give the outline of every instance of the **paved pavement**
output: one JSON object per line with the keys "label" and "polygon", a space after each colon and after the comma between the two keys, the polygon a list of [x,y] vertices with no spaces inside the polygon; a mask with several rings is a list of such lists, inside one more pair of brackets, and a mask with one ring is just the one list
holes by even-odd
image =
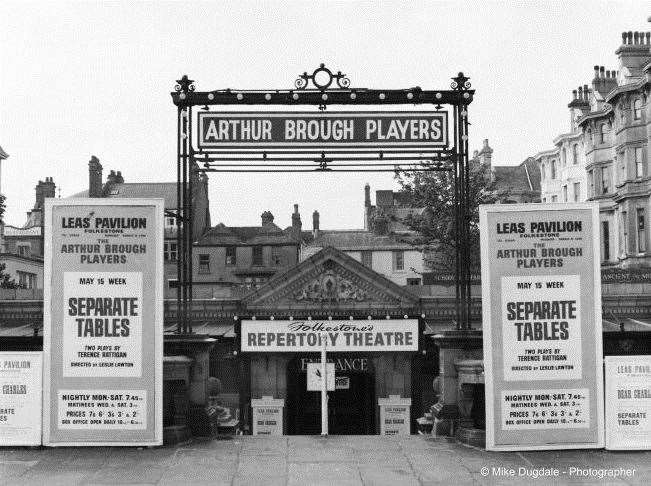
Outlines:
{"label": "paved pavement", "polygon": [[[270,438],[238,437],[228,440],[195,441],[184,445],[156,448],[66,448],[50,449],[0,448],[0,485],[146,484],[169,485],[342,485],[407,485],[558,484],[651,484],[651,452],[557,451],[510,453],[492,453],[443,440],[420,436],[397,438],[374,436],[303,436]],[[548,473],[559,472],[557,477],[533,478],[542,468],[546,468]]]}

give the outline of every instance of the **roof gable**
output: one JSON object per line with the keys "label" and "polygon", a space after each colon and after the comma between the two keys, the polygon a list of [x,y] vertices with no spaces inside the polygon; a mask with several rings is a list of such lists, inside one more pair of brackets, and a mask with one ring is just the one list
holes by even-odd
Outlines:
{"label": "roof gable", "polygon": [[418,306],[419,298],[407,290],[367,267],[341,251],[332,247],[328,247],[284,272],[276,275],[263,286],[244,297],[243,302],[248,309],[275,309],[289,311],[298,311],[305,309],[336,313],[346,310],[410,309]]}

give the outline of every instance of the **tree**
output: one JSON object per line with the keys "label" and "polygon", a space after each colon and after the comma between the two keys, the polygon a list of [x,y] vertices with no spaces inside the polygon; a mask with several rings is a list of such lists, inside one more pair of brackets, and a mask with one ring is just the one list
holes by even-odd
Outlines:
{"label": "tree", "polygon": [[[408,199],[412,207],[424,209],[419,212],[411,214],[402,220],[410,228],[418,232],[418,237],[415,242],[424,248],[425,262],[428,269],[437,273],[455,273],[456,265],[456,250],[458,243],[456,236],[456,223],[454,203],[455,186],[452,172],[427,172],[401,171],[396,174],[396,178],[401,187],[401,191]],[[469,200],[470,222],[471,273],[479,272],[479,204],[491,204],[503,199],[507,192],[497,190],[491,179],[490,166],[471,161],[469,168]]]}
{"label": "tree", "polygon": [[[15,289],[20,287],[15,281],[6,271],[6,265],[0,262],[0,288],[11,289]],[[0,194],[0,226],[4,224],[3,219],[4,214],[6,207],[5,201],[6,199],[4,195]]]}

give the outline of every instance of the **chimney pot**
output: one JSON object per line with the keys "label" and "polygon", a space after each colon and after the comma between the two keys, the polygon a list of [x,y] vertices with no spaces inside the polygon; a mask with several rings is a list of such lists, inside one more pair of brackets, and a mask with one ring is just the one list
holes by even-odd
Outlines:
{"label": "chimney pot", "polygon": [[573,90],[572,92],[573,96],[573,100],[577,100],[577,90]]}
{"label": "chimney pot", "polygon": [[646,44],[650,44],[651,42],[651,32],[646,32],[645,34],[646,40]]}
{"label": "chimney pot", "polygon": [[632,31],[627,32],[628,44],[632,44],[633,40],[633,35]]}
{"label": "chimney pot", "polygon": [[626,32],[622,32],[622,44],[626,44],[626,36],[627,36]]}
{"label": "chimney pot", "polygon": [[637,31],[633,33],[633,42],[636,46],[639,42],[639,34]]}

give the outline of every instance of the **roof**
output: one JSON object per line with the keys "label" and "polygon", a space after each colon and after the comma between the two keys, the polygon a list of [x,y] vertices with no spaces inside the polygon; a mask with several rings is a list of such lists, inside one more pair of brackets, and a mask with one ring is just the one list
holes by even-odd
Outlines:
{"label": "roof", "polygon": [[[115,183],[111,184],[105,197],[112,198],[163,198],[165,209],[177,209],[177,184],[174,182],[147,182],[145,183]],[[72,197],[88,197],[88,189],[71,196]]]}
{"label": "roof", "polygon": [[206,232],[198,241],[198,245],[212,245],[221,246],[236,245],[291,244],[297,244],[290,234],[280,229],[275,223],[269,223],[259,226],[230,227],[220,223]]}
{"label": "roof", "polygon": [[7,159],[9,156],[9,154],[8,154],[3,150],[1,146],[0,147],[0,159]]}
{"label": "roof", "polygon": [[502,189],[511,192],[540,192],[540,171],[534,157],[530,157],[519,165],[515,166],[494,166],[495,183],[498,189]]}
{"label": "roof", "polygon": [[332,247],[342,251],[359,250],[377,250],[381,249],[388,250],[398,249],[405,250],[414,250],[418,248],[408,243],[402,242],[391,236],[383,235],[378,235],[370,231],[364,230],[320,230],[317,238],[307,243],[307,246],[326,248],[324,247]]}

